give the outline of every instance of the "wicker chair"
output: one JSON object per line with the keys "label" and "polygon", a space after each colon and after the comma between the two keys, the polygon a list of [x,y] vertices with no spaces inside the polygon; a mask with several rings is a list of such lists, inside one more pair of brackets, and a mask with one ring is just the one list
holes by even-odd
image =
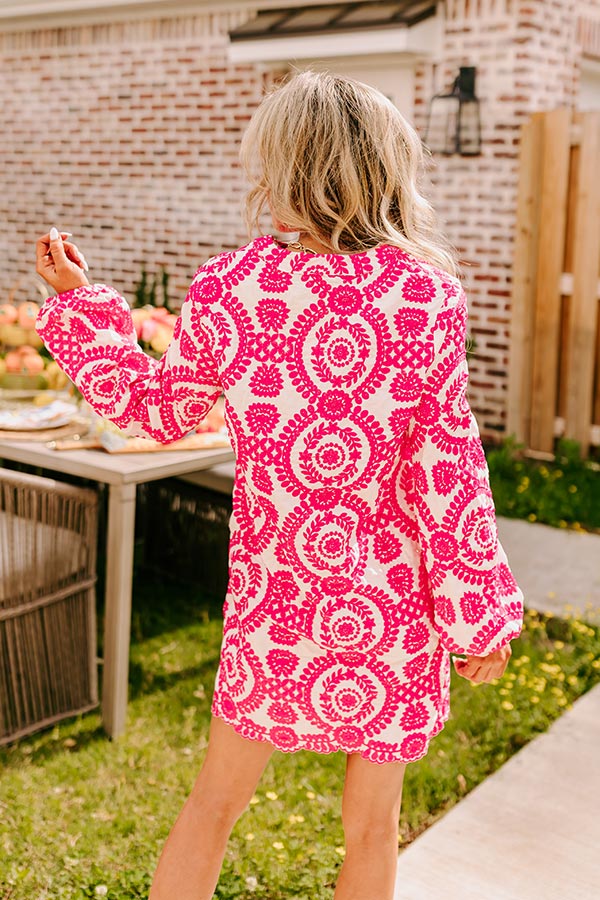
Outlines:
{"label": "wicker chair", "polygon": [[0,745],[8,743],[66,717],[92,709],[98,704],[96,656],[97,641],[95,602],[97,516],[97,496],[94,491],[0,468]]}

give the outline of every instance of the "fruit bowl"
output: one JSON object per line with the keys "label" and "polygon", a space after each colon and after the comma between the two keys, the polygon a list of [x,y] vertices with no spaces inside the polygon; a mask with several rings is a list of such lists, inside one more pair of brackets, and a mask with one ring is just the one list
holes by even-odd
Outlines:
{"label": "fruit bowl", "polygon": [[44,348],[41,340],[35,329],[35,324],[40,307],[39,301],[27,300],[20,301],[16,299],[16,293],[25,286],[30,297],[32,287],[39,293],[41,302],[47,299],[49,292],[45,285],[36,278],[27,277],[19,280],[13,287],[6,302],[0,302],[0,391],[33,391],[50,389],[62,391],[68,384],[68,378]]}
{"label": "fruit bowl", "polygon": [[0,377],[0,389],[15,391],[36,391],[48,388],[48,383],[45,377],[40,374],[28,374],[7,372]]}

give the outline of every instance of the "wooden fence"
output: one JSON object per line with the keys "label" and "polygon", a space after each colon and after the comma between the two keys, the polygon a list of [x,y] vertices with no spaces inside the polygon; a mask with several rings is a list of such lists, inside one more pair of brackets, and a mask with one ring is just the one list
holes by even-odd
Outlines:
{"label": "wooden fence", "polygon": [[531,450],[553,453],[555,437],[563,436],[579,441],[586,456],[591,444],[600,445],[600,316],[598,312],[600,290],[600,112],[578,113],[565,108],[535,115],[522,127],[519,189],[513,279],[510,364],[508,388],[507,434],[513,433]]}

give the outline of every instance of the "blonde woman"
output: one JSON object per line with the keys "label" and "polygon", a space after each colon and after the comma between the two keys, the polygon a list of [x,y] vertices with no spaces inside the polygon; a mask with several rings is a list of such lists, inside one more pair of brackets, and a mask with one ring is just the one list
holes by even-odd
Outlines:
{"label": "blonde woman", "polygon": [[55,229],[38,242],[38,270],[59,293],[43,305],[38,332],[90,404],[129,433],[173,441],[195,428],[223,392],[228,426],[237,459],[231,523],[230,569],[220,661],[215,683],[208,749],[200,774],[165,844],[149,900],[210,900],[216,887],[230,831],[245,810],[273,751],[348,754],[341,809],[347,850],[334,893],[335,900],[392,900],[396,870],[398,821],[405,767],[423,756],[449,716],[450,655],[459,674],[477,683],[501,677],[522,624],[522,598],[497,535],[494,507],[477,424],[467,402],[466,301],[451,251],[435,230],[431,208],[418,191],[423,156],[418,135],[384,96],[367,85],[333,75],[308,72],[294,77],[263,100],[244,135],[240,156],[253,185],[247,200],[250,229],[268,205],[277,231],[298,234],[290,243],[262,234],[235,251],[220,253],[199,268],[184,303],[172,343],[158,364],[138,348],[127,302],[112,287],[89,283],[77,248]]}

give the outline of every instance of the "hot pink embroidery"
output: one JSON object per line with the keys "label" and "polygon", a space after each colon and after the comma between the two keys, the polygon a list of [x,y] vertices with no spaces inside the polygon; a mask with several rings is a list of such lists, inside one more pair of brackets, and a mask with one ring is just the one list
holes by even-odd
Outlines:
{"label": "hot pink embroidery", "polygon": [[376,763],[422,758],[449,716],[450,652],[485,655],[520,634],[523,598],[498,539],[487,468],[476,422],[467,402],[466,299],[458,280],[390,245],[350,256],[293,253],[266,235],[233,252],[218,254],[199,269],[182,309],[172,343],[159,363],[138,348],[128,305],[112,288],[93,284],[49,299],[40,314],[37,330],[91,405],[131,434],[147,434],[169,443],[195,428],[223,391],[226,419],[237,460],[231,528],[229,587],[223,606],[223,639],[211,710],[250,740],[269,740],[282,751],[356,752]]}

